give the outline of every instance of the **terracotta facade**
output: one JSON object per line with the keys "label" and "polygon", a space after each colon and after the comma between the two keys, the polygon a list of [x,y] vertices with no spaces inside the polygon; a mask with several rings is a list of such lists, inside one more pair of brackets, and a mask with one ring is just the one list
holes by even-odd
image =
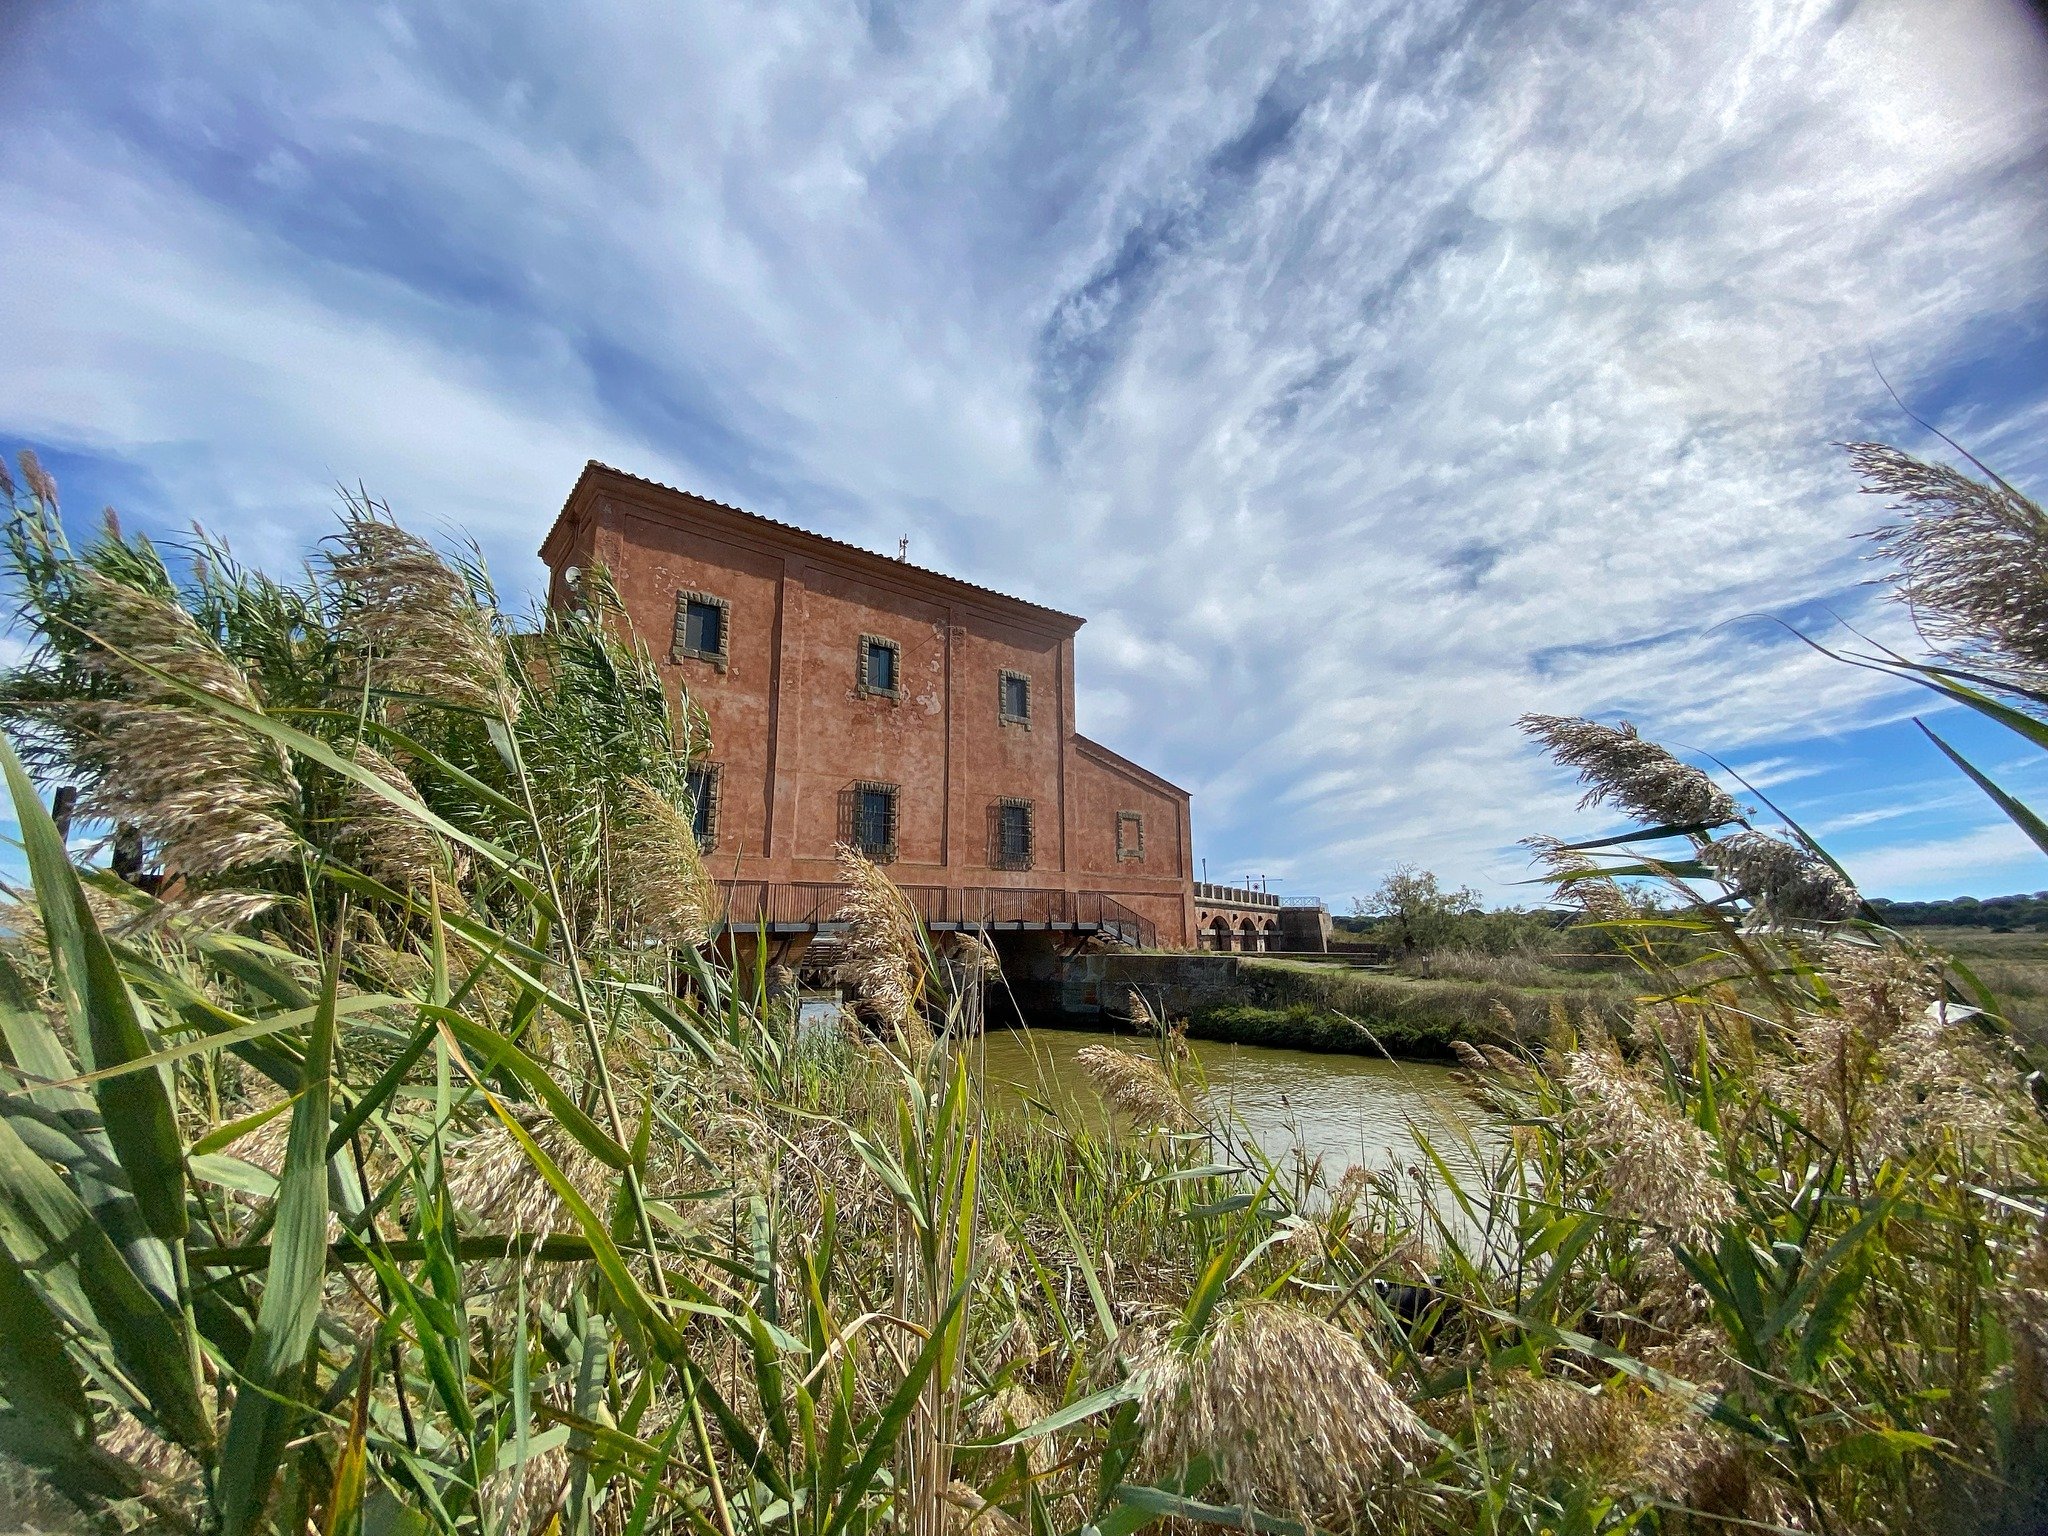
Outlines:
{"label": "terracotta facade", "polygon": [[[1084,903],[1099,896],[1143,917],[1159,944],[1187,948],[1196,934],[1188,793],[1075,731],[1074,637],[1083,620],[593,463],[585,468],[540,551],[551,572],[550,601],[569,600],[568,571],[601,565],[613,577],[630,624],[679,698],[685,695],[708,719],[715,819],[708,831],[710,867],[737,891],[751,882],[774,889],[773,901],[835,881],[833,847],[859,826],[861,785],[894,790],[892,877],[934,912],[999,891],[1011,905],[1063,892]],[[718,610],[719,655],[690,650],[683,620],[687,603]],[[892,669],[868,647],[894,649],[894,690],[874,687],[868,673]],[[1028,691],[1023,720],[1005,716],[1019,700]],[[1017,859],[1020,826],[1029,852]]]}

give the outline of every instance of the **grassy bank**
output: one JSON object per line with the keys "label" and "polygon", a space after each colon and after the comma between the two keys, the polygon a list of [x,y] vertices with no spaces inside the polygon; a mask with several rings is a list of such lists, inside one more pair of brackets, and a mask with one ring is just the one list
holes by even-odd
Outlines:
{"label": "grassy bank", "polygon": [[1553,984],[1532,986],[1498,981],[1416,977],[1269,958],[1239,960],[1245,996],[1197,1010],[1188,1018],[1188,1034],[1197,1038],[1307,1050],[1435,1058],[1450,1058],[1458,1042],[1525,1046],[1543,1038],[1560,1007],[1574,1019],[1623,1026],[1640,980],[1628,974],[1594,975],[1558,972],[1543,979]]}
{"label": "grassy bank", "polygon": [[2017,1032],[2034,1047],[2048,1047],[2048,934],[2033,932],[2002,932],[1960,927],[1925,927],[1913,930],[1914,938],[1933,952],[1950,956],[1964,965],[1996,995]]}

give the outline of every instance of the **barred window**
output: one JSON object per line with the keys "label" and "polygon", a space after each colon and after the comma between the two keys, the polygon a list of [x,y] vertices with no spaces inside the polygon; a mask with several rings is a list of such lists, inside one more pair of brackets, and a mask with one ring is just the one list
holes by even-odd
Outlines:
{"label": "barred window", "polygon": [[862,635],[859,648],[859,690],[865,694],[897,697],[900,690],[900,647],[893,640],[871,635]]}
{"label": "barred window", "polygon": [[1033,804],[1028,800],[1005,798],[997,802],[993,808],[992,845],[992,865],[1004,869],[1030,869],[1033,864]]}
{"label": "barred window", "polygon": [[1004,668],[999,676],[999,718],[1004,723],[1028,724],[1031,716],[1031,686],[1029,676]]}
{"label": "barred window", "polygon": [[684,590],[677,594],[672,647],[673,659],[689,657],[714,661],[722,666],[727,658],[730,603],[712,594]]}
{"label": "barred window", "polygon": [[716,845],[719,789],[719,768],[711,764],[694,764],[685,771],[685,782],[691,805],[691,822],[693,835],[700,850],[708,851]]}
{"label": "barred window", "polygon": [[1143,861],[1145,854],[1144,820],[1141,813],[1127,810],[1117,812],[1116,829],[1116,856],[1119,861]]}
{"label": "barred window", "polygon": [[880,862],[891,862],[896,856],[898,824],[898,789],[895,785],[861,780],[854,785],[849,798],[850,822],[847,839],[866,856]]}

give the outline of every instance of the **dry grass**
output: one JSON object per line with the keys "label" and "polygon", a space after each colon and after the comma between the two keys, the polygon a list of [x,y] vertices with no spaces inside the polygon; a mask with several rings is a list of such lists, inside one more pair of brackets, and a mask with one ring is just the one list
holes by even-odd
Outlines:
{"label": "dry grass", "polygon": [[849,844],[836,849],[846,896],[836,916],[849,925],[842,937],[842,958],[837,969],[838,978],[853,990],[861,1004],[880,1019],[886,1031],[914,1055],[923,1055],[932,1045],[932,1033],[924,1015],[928,978],[921,960],[924,945],[922,920],[903,892],[871,861]]}
{"label": "dry grass", "polygon": [[1235,1308],[1211,1328],[1192,1350],[1165,1344],[1149,1354],[1137,1371],[1143,1384],[1140,1411],[1146,1459],[1156,1473],[1177,1473],[1198,1458],[1207,1458],[1219,1486],[1233,1502],[1287,1512],[1330,1524],[1347,1524],[1374,1481],[1391,1466],[1405,1466],[1427,1438],[1422,1424],[1386,1379],[1372,1354],[1357,1336],[1299,1308],[1255,1301]]}
{"label": "dry grass", "polygon": [[1077,1052],[1076,1058],[1103,1097],[1130,1118],[1139,1131],[1179,1131],[1191,1128],[1196,1121],[1183,1095],[1168,1073],[1151,1058],[1103,1045],[1089,1045]]}
{"label": "dry grass", "polygon": [[508,680],[492,615],[477,602],[468,583],[424,540],[385,520],[375,504],[355,503],[329,554],[327,568],[343,595],[347,638],[360,648],[365,675],[374,686],[397,693],[416,695],[510,719],[518,714],[518,698]]}
{"label": "dry grass", "polygon": [[717,884],[706,869],[689,819],[678,805],[644,779],[629,780],[626,819],[616,830],[613,854],[614,887],[621,909],[633,925],[665,943],[701,946],[721,915],[722,903]]}
{"label": "dry grass", "polygon": [[1715,826],[1737,819],[1739,807],[1704,771],[1679,761],[1658,744],[1645,740],[1628,721],[1612,727],[1586,719],[1529,714],[1520,718],[1519,727],[1542,743],[1559,763],[1577,770],[1586,789],[1581,808],[1610,802],[1650,825]]}
{"label": "dry grass", "polygon": [[288,764],[264,737],[190,698],[185,687],[245,711],[261,711],[261,702],[249,679],[197,627],[183,608],[156,595],[85,572],[80,582],[94,609],[94,638],[83,664],[108,684],[108,695],[61,706],[92,786],[81,801],[81,815],[135,828],[157,848],[165,868],[195,881],[216,879],[289,857],[299,845],[288,818],[299,788]]}
{"label": "dry grass", "polygon": [[1866,442],[1849,445],[1850,459],[1868,494],[1888,497],[1902,518],[1868,535],[1885,561],[1895,597],[1909,606],[1923,635],[1951,659],[2033,689],[2048,684],[2048,522],[2039,506],[2006,484],[1975,481],[1949,466],[1925,462],[1886,445]]}
{"label": "dry grass", "polygon": [[1717,1165],[1713,1142],[1699,1126],[1675,1114],[1661,1088],[1623,1060],[1611,1039],[1599,1036],[1565,1056],[1560,1077],[1572,1095],[1572,1129],[1606,1157],[1602,1170],[1611,1211],[1690,1244],[1702,1241],[1733,1215],[1736,1202]]}

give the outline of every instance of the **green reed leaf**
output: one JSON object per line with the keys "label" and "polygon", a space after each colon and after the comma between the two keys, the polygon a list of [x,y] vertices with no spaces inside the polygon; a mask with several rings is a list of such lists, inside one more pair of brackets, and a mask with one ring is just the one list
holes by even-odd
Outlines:
{"label": "green reed leaf", "polygon": [[270,1260],[251,1344],[239,1372],[239,1388],[217,1474],[216,1500],[224,1536],[240,1536],[254,1529],[262,1514],[304,1404],[299,1400],[327,1265],[328,1155],[339,960],[330,955],[306,1049],[303,1086],[293,1112],[272,1233]]}

